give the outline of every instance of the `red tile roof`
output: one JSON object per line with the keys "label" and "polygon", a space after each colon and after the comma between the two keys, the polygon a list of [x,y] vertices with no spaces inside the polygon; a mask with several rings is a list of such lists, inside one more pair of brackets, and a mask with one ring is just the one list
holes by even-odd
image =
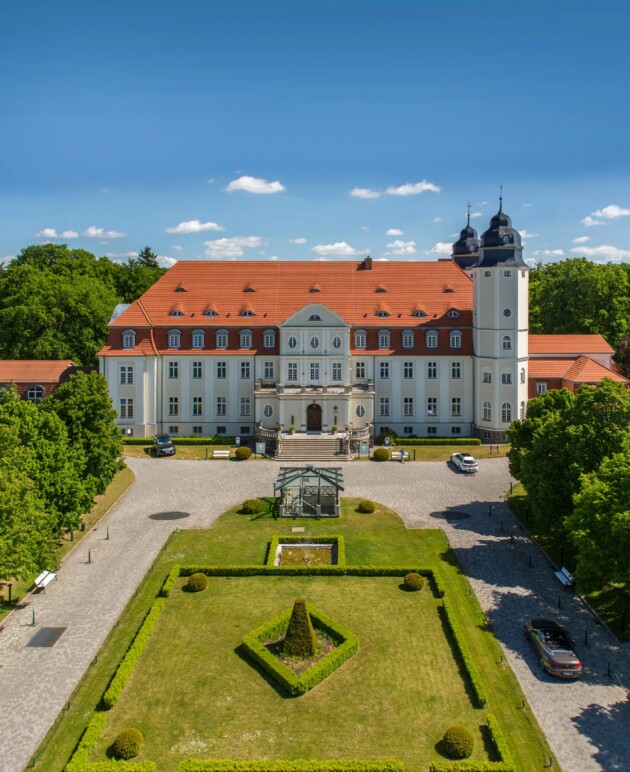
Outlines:
{"label": "red tile roof", "polygon": [[599,383],[602,379],[607,377],[622,383],[628,383],[628,380],[597,362],[584,356],[573,359],[545,358],[530,358],[528,368],[530,379],[563,379],[572,383]]}
{"label": "red tile roof", "polygon": [[58,382],[68,369],[76,370],[77,366],[72,360],[0,360],[0,382],[5,383],[49,383]]}
{"label": "red tile roof", "polygon": [[605,353],[612,354],[614,350],[601,335],[543,335],[529,334],[529,355],[544,354],[553,354],[559,356],[567,356],[584,355]]}

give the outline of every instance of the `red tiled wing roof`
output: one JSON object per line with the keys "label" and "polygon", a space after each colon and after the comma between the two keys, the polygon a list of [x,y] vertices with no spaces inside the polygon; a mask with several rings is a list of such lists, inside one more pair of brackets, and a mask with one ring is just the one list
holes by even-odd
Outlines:
{"label": "red tiled wing roof", "polygon": [[585,355],[602,353],[613,354],[613,349],[601,335],[543,335],[529,334],[529,355],[544,354],[555,354],[559,356]]}
{"label": "red tiled wing roof", "polygon": [[587,357],[581,356],[571,365],[564,375],[564,379],[574,383],[598,383],[604,378],[610,378],[618,382],[624,383],[628,383],[627,379]]}
{"label": "red tiled wing roof", "polygon": [[59,381],[62,375],[70,368],[78,367],[72,360],[0,360],[0,382],[7,383],[13,382],[18,383],[50,383]]}

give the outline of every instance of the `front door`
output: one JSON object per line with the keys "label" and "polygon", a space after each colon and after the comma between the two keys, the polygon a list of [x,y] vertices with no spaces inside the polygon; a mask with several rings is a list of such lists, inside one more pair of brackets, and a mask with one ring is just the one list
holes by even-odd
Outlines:
{"label": "front door", "polygon": [[321,431],[322,427],[322,407],[316,404],[312,404],[307,407],[307,431]]}

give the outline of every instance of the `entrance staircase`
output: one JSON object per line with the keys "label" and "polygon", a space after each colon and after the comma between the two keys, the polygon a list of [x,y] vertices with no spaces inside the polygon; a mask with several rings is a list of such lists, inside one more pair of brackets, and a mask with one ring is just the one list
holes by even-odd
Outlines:
{"label": "entrance staircase", "polygon": [[322,435],[284,435],[282,439],[282,449],[275,459],[284,462],[337,462],[350,460],[350,456],[343,451],[343,438],[338,436]]}

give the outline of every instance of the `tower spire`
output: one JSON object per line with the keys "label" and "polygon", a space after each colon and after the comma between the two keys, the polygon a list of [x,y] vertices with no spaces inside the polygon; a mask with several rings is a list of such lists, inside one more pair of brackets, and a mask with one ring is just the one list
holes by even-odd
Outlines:
{"label": "tower spire", "polygon": [[471,205],[469,200],[467,207],[467,226],[470,226],[470,217]]}
{"label": "tower spire", "polygon": [[501,182],[500,187],[500,206],[499,213],[502,213],[503,193],[503,186]]}

